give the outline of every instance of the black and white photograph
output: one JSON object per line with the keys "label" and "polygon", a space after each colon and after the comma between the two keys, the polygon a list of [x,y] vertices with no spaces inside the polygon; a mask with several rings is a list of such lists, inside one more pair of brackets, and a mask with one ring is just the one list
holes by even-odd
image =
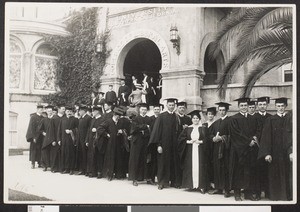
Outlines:
{"label": "black and white photograph", "polygon": [[[23,204],[121,204],[125,205],[140,204],[196,205],[205,204],[219,205],[236,204],[295,204],[297,200],[297,150],[296,29],[296,6],[292,4],[142,4],[76,3],[35,3],[5,2],[4,119],[4,203]],[[133,212],[139,212],[133,208],[129,208]]]}

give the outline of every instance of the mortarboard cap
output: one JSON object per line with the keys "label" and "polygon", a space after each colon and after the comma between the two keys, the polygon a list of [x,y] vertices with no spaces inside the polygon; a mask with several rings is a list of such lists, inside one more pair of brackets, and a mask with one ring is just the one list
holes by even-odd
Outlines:
{"label": "mortarboard cap", "polygon": [[216,112],[216,107],[209,107],[208,109],[207,107],[207,112],[212,112],[215,116]]}
{"label": "mortarboard cap", "polygon": [[172,102],[177,103],[178,101],[178,99],[176,98],[166,98],[165,101],[166,99],[167,103]]}
{"label": "mortarboard cap", "polygon": [[102,108],[97,105],[96,105],[91,108],[94,110],[100,111],[101,109]]}
{"label": "mortarboard cap", "polygon": [[57,105],[58,108],[65,107],[65,104],[61,103]]}
{"label": "mortarboard cap", "polygon": [[39,105],[38,103],[37,108],[44,108],[44,106],[40,104]]}
{"label": "mortarboard cap", "polygon": [[187,114],[190,115],[192,118],[195,114],[200,120],[201,118],[200,114],[201,110],[194,110],[189,113]]}
{"label": "mortarboard cap", "polygon": [[162,104],[155,104],[154,103],[153,108],[158,107],[162,108],[160,109],[163,110],[164,109],[164,105]]}
{"label": "mortarboard cap", "polygon": [[45,106],[45,109],[53,109],[53,106],[49,104],[50,105]]}
{"label": "mortarboard cap", "polygon": [[126,112],[129,108],[126,106],[121,106],[123,105],[119,106],[119,108],[120,108],[123,110],[123,114],[125,117],[126,113]]}
{"label": "mortarboard cap", "polygon": [[226,110],[228,110],[230,105],[231,105],[231,104],[224,102],[219,102],[214,104],[218,105],[218,107],[225,107]]}
{"label": "mortarboard cap", "polygon": [[285,105],[289,105],[287,104],[288,98],[284,97],[282,97],[278,98],[272,99],[275,100],[275,104],[280,103],[284,103]]}
{"label": "mortarboard cap", "polygon": [[121,116],[125,113],[123,112],[127,112],[125,111],[121,108],[119,107],[115,107],[113,111],[115,113],[113,114],[121,115]]}
{"label": "mortarboard cap", "polygon": [[183,101],[179,102],[178,101],[177,106],[182,106],[187,107],[187,103]]}
{"label": "mortarboard cap", "polygon": [[68,105],[66,106],[65,107],[66,110],[71,110],[72,112],[73,108],[73,107]]}
{"label": "mortarboard cap", "polygon": [[139,107],[146,107],[148,110],[149,106],[147,103],[140,103],[136,105]]}
{"label": "mortarboard cap", "polygon": [[101,91],[98,93],[104,95],[105,93]]}
{"label": "mortarboard cap", "polygon": [[248,104],[249,105],[256,105],[256,99],[249,99]]}
{"label": "mortarboard cap", "polygon": [[234,101],[238,101],[238,104],[243,103],[248,103],[250,99],[246,97],[242,97],[244,98],[239,98],[234,100]]}
{"label": "mortarboard cap", "polygon": [[257,102],[262,102],[267,101],[265,102],[270,103],[270,97],[266,96],[262,97],[257,98]]}

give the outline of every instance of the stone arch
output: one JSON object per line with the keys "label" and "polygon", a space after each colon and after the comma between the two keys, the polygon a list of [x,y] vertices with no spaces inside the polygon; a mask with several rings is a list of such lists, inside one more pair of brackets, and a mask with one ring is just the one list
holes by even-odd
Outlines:
{"label": "stone arch", "polygon": [[16,35],[10,35],[10,41],[12,41],[16,42],[21,49],[22,52],[25,52],[26,49],[24,44],[20,38]]}
{"label": "stone arch", "polygon": [[200,45],[200,70],[204,71],[204,62],[205,54],[208,46],[212,41],[213,43],[213,40],[215,33],[211,32],[209,33],[208,33],[204,36]]}
{"label": "stone arch", "polygon": [[167,44],[161,35],[155,31],[146,29],[139,30],[133,31],[125,35],[119,43],[114,48],[111,55],[109,64],[105,67],[104,74],[103,78],[123,78],[123,67],[124,61],[128,52],[134,45],[143,40],[148,39],[154,42],[157,46],[160,52],[162,60],[162,67],[160,71],[164,70],[168,70],[170,65],[170,56]]}

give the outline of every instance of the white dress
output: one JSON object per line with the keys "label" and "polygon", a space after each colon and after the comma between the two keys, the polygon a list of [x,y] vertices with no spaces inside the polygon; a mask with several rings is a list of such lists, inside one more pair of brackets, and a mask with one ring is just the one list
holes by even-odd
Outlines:
{"label": "white dress", "polygon": [[[193,188],[198,188],[199,186],[199,153],[198,148],[199,144],[193,143],[192,146],[192,174],[193,184]],[[199,131],[198,129],[200,125],[192,125],[193,129],[191,133],[191,139],[194,140],[198,140],[200,135],[199,136]]]}

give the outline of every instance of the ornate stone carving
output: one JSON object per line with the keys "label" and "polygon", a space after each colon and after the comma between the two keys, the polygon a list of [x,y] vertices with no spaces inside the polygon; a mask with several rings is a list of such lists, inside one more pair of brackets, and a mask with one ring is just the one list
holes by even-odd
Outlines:
{"label": "ornate stone carving", "polygon": [[49,90],[54,91],[55,89],[55,80],[56,76],[57,64],[55,59],[48,58],[37,56],[36,55],[35,62],[34,82],[34,89],[39,90]]}
{"label": "ornate stone carving", "polygon": [[10,87],[11,88],[19,88],[20,84],[21,74],[22,56],[20,55],[10,55],[9,73]]}
{"label": "ornate stone carving", "polygon": [[118,61],[118,59],[124,47],[132,41],[138,38],[146,38],[154,42],[157,46],[161,54],[162,62],[162,69],[169,69],[170,57],[168,47],[165,41],[164,40],[157,32],[150,30],[142,29],[144,30],[141,30],[133,31],[125,35],[119,43],[114,47],[113,46],[113,50],[110,61],[107,65],[105,69],[105,77],[116,77],[118,73],[116,73],[116,69]]}
{"label": "ornate stone carving", "polygon": [[132,11],[116,15],[109,17],[108,22],[108,28],[111,29],[122,26],[130,24],[137,22],[142,22],[140,21],[148,20],[154,18],[171,15],[174,15],[176,12],[175,8],[171,7],[154,7],[152,8],[144,8],[134,11]]}

